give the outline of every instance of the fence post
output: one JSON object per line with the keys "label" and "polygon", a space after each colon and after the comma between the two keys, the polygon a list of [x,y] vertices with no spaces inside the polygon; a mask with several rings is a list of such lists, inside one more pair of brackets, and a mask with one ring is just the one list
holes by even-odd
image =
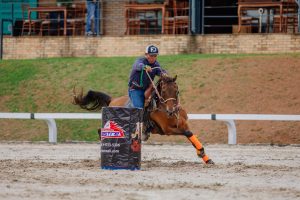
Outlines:
{"label": "fence post", "polygon": [[228,144],[237,144],[236,137],[236,128],[234,120],[220,120],[223,121],[226,123],[228,130]]}
{"label": "fence post", "polygon": [[46,119],[38,118],[41,120],[45,120],[47,122],[48,126],[49,134],[48,132],[49,143],[53,143],[56,144],[57,142],[57,128],[56,123],[54,119]]}

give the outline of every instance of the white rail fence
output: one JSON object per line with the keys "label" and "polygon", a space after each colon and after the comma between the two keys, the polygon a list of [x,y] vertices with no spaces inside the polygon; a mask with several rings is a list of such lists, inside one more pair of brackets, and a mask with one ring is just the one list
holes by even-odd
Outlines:
{"label": "white rail fence", "polygon": [[[234,120],[259,120],[282,121],[300,121],[300,115],[280,115],[258,114],[188,114],[189,120],[216,120],[223,121],[226,123],[228,130],[228,144],[236,144],[237,138],[236,128]],[[56,124],[55,119],[98,119],[98,120],[102,119],[102,113],[8,113],[0,112],[0,119],[30,119],[43,120],[47,122],[49,131],[49,143],[57,143],[57,128]]]}

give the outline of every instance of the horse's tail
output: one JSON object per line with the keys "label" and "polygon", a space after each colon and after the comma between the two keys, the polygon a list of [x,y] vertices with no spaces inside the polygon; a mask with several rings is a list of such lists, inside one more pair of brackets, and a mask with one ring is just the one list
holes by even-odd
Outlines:
{"label": "horse's tail", "polygon": [[109,105],[111,101],[111,97],[109,95],[102,92],[95,91],[89,90],[86,95],[83,95],[83,89],[80,90],[82,91],[78,94],[76,94],[75,87],[73,89],[73,102],[72,102],[74,105],[78,105],[82,108],[90,111],[99,110],[103,107]]}

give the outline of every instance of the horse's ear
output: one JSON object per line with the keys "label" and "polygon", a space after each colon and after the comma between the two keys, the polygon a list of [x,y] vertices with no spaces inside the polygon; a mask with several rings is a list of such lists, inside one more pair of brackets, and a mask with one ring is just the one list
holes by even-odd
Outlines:
{"label": "horse's ear", "polygon": [[177,75],[175,75],[173,79],[174,83],[176,81],[177,77]]}
{"label": "horse's ear", "polygon": [[160,75],[160,79],[162,79],[162,80],[166,79],[167,75],[162,73]]}

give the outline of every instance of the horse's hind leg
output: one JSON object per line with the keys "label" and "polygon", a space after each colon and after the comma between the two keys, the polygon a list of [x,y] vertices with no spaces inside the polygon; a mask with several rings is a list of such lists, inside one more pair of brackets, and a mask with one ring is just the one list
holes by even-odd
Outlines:
{"label": "horse's hind leg", "polygon": [[196,149],[197,155],[201,158],[202,158],[205,163],[208,164],[214,164],[214,163],[205,153],[204,148],[202,144],[197,138],[191,131],[185,131],[184,134]]}

